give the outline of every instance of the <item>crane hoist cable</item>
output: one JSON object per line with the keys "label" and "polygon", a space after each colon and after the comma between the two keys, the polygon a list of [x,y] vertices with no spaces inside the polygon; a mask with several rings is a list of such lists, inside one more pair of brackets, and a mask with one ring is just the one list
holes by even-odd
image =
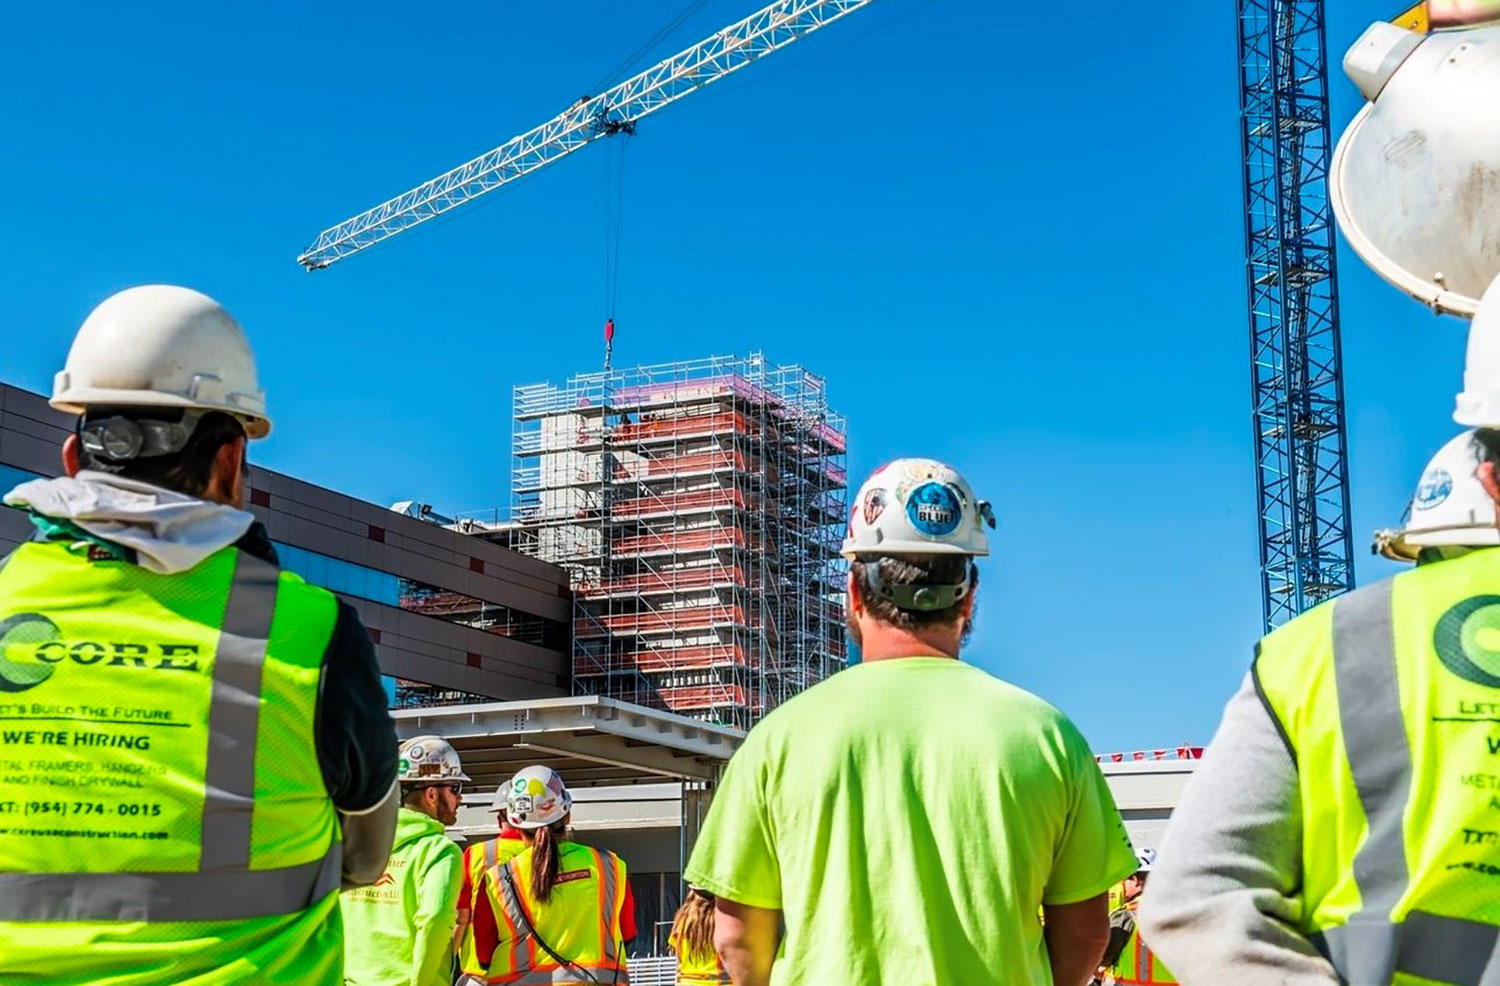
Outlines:
{"label": "crane hoist cable", "polygon": [[604,220],[605,254],[603,297],[605,312],[605,339],[606,343],[605,370],[609,368],[612,355],[619,281],[621,230],[623,214],[624,173],[626,150],[631,133],[623,132],[615,135],[620,138],[605,156],[606,162],[604,184]]}
{"label": "crane hoist cable", "polygon": [[690,17],[704,6],[709,0],[692,0],[679,13],[675,15],[655,33],[591,86],[588,91],[592,93],[600,92],[637,64],[656,47],[664,41]]}

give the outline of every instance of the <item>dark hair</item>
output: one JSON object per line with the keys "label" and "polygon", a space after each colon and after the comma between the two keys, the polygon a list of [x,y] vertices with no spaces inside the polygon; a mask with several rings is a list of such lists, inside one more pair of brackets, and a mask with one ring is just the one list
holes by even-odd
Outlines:
{"label": "dark hair", "polygon": [[1471,447],[1481,462],[1489,462],[1500,464],[1500,429],[1488,428],[1481,428],[1476,430],[1471,440]]}
{"label": "dark hair", "polygon": [[567,833],[565,820],[559,820],[551,825],[535,830],[532,842],[531,890],[533,898],[542,903],[548,902],[558,879],[560,867],[560,857],[557,842]]}
{"label": "dark hair", "polygon": [[[218,453],[223,446],[247,435],[242,423],[232,415],[221,412],[210,412],[203,415],[182,449],[178,452],[119,461],[89,452],[80,443],[79,458],[81,468],[109,473],[125,478],[157,486],[195,497],[202,496],[207,490]],[[78,420],[80,428],[89,421],[118,416],[137,421],[146,420],[175,422],[183,419],[185,409],[126,407],[94,407]]]}
{"label": "dark hair", "polygon": [[[925,556],[882,557],[877,561],[880,580],[889,586],[928,584],[939,585],[955,585],[962,582],[967,572],[970,581],[969,590],[970,596],[978,586],[978,570],[967,555],[929,555]],[[854,582],[861,601],[871,616],[880,622],[905,629],[918,629],[951,624],[959,618],[964,604],[963,599],[944,609],[923,611],[902,609],[873,590],[863,561],[855,561],[852,566]]]}
{"label": "dark hair", "polygon": [[671,934],[676,940],[676,951],[679,957],[705,959],[714,955],[715,902],[713,897],[695,888],[689,888],[687,897],[674,917]]}

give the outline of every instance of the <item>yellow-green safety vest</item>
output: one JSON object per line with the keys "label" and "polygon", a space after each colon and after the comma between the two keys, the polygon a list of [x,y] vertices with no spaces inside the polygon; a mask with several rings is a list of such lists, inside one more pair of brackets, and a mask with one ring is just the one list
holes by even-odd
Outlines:
{"label": "yellow-green safety vest", "polygon": [[[559,842],[559,877],[546,904],[533,899],[530,888],[534,851],[530,847],[506,863],[497,864],[486,873],[485,886],[499,926],[500,939],[485,978],[491,983],[531,986],[559,983],[607,983],[613,986],[629,986],[621,926],[627,874],[625,863],[612,853],[566,841]],[[538,942],[538,936],[565,962],[557,962]]]}
{"label": "yellow-green safety vest", "polygon": [[724,968],[715,950],[711,948],[702,953],[686,953],[675,936],[669,937],[668,944],[676,957],[677,967],[676,986],[720,986],[720,984],[732,984],[732,980]]}
{"label": "yellow-green safety vest", "polygon": [[339,827],[316,756],[313,728],[320,670],[337,614],[334,596],[231,546],[214,553],[187,572],[162,576],[120,559],[98,546],[51,541],[22,544],[0,568],[0,962],[4,978],[60,986],[161,983],[340,984],[343,944],[337,901],[341,867]]}
{"label": "yellow-green safety vest", "polygon": [[486,970],[478,958],[472,916],[475,911],[478,896],[484,892],[483,886],[485,872],[499,863],[507,862],[527,847],[523,839],[496,837],[465,848],[463,860],[470,890],[470,899],[460,902],[460,906],[467,910],[471,917],[460,938],[459,951],[460,971],[472,975],[482,976]]}
{"label": "yellow-green safety vest", "polygon": [[1431,563],[1326,603],[1266,636],[1258,650],[1253,680],[1296,762],[1302,814],[1301,928],[1326,954],[1344,981],[1356,984],[1476,984],[1500,981],[1500,710],[1500,550],[1491,548]]}

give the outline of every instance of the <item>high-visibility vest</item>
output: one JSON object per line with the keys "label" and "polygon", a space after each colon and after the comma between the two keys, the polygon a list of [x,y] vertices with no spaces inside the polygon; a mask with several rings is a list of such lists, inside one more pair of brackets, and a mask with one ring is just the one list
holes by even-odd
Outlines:
{"label": "high-visibility vest", "polygon": [[1302,926],[1348,983],[1477,983],[1500,975],[1500,800],[1500,549],[1492,548],[1429,564],[1323,604],[1264,638],[1255,663],[1254,681],[1296,761],[1304,838],[1299,912]]}
{"label": "high-visibility vest", "polygon": [[676,986],[719,986],[719,984],[733,984],[715,950],[711,947],[705,952],[700,953],[696,952],[689,953],[680,947],[676,935],[669,937],[668,944],[676,956],[677,966]]}
{"label": "high-visibility vest", "polygon": [[336,618],[335,596],[233,547],[221,549],[187,572],[165,576],[116,558],[101,546],[55,541],[22,545],[0,571],[0,978],[72,986],[114,981],[338,985],[342,979],[343,938],[337,902],[341,866],[338,822],[318,763],[313,727],[322,661]]}
{"label": "high-visibility vest", "polygon": [[1141,939],[1138,925],[1132,932],[1115,966],[1114,974],[1117,983],[1127,986],[1158,986],[1163,983],[1173,986],[1178,982],[1166,969]]}
{"label": "high-visibility vest", "polygon": [[459,946],[459,960],[461,971],[473,975],[483,975],[486,970],[478,958],[472,918],[478,896],[482,893],[485,872],[499,863],[507,862],[527,847],[523,839],[496,837],[479,844],[471,844],[464,849],[463,863],[470,889],[470,898],[466,901],[460,901],[460,906],[468,910],[472,917],[461,936]]}
{"label": "high-visibility vest", "polygon": [[[627,874],[625,863],[612,853],[565,841],[559,843],[559,879],[545,905],[532,897],[530,883],[535,850],[528,848],[506,863],[488,869],[484,883],[500,928],[500,940],[486,974],[488,982],[529,986],[557,983],[607,983],[613,986],[629,986],[621,926]],[[536,941],[538,936],[565,962],[558,962]]]}

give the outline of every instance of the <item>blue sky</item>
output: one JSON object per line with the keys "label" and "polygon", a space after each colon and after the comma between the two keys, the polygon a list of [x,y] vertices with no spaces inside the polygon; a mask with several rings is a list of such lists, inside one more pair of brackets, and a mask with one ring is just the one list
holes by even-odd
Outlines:
{"label": "blue sky", "polygon": [[[639,363],[755,350],[820,372],[851,423],[851,475],[901,454],[929,454],[958,464],[1001,514],[970,659],[1060,704],[1102,751],[1205,741],[1248,662],[1260,619],[1245,317],[1233,3],[1172,4],[1168,21],[1138,4],[1070,4],[1074,23],[1047,24],[1034,6],[960,0],[884,0],[645,121],[626,151],[616,363]],[[8,302],[0,380],[46,391],[79,321],[104,295],[133,284],[162,280],[196,286],[225,302],[251,332],[278,430],[253,452],[262,463],[377,502],[418,497],[450,510],[487,507],[507,500],[510,387],[596,367],[603,316],[606,148],[588,148],[440,227],[311,275],[293,260],[318,231],[557,114],[683,5],[576,0],[567,4],[286,4],[26,5],[7,12],[0,176],[7,188],[0,290]],[[1433,317],[1375,279],[1344,246],[1340,253],[1358,578],[1370,582],[1393,568],[1362,553],[1370,530],[1396,521],[1427,456],[1458,430],[1449,417],[1462,372],[1463,324]],[[1330,3],[1331,59],[1398,3]],[[709,0],[659,56],[748,13],[754,0]],[[1340,73],[1333,83],[1339,125],[1357,109],[1357,95]]]}

